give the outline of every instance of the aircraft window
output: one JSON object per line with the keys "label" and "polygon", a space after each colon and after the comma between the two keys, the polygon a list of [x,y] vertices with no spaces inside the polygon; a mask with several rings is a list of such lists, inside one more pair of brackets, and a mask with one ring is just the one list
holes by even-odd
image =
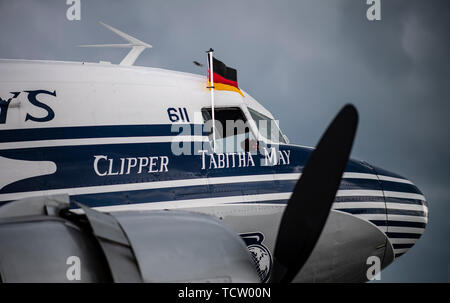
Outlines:
{"label": "aircraft window", "polygon": [[248,107],[248,109],[252,117],[255,122],[259,132],[262,136],[271,141],[277,143],[287,143],[283,135],[276,122],[272,119]]}
{"label": "aircraft window", "polygon": [[[215,108],[216,147],[216,153],[233,152],[237,152],[255,150],[257,149],[257,144],[255,138],[250,130],[250,127],[244,114],[239,107],[231,107],[227,108]],[[208,133],[209,138],[211,143],[213,140],[212,125],[211,121],[212,117],[212,113],[211,108],[202,108],[202,114],[205,121],[205,128]]]}

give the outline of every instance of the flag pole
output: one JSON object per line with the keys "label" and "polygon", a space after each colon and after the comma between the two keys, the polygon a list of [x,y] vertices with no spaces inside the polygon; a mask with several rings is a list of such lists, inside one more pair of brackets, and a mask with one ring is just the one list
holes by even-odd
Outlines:
{"label": "flag pole", "polygon": [[208,52],[209,60],[210,80],[211,101],[211,103],[212,121],[213,135],[213,151],[215,154],[216,150],[216,143],[215,124],[215,118],[214,99],[214,89],[213,70],[213,51],[214,51],[211,47]]}

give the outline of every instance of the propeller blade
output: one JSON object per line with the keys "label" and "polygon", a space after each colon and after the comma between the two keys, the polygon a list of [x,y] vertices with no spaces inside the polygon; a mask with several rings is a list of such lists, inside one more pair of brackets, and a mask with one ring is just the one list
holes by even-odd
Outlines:
{"label": "propeller blade", "polygon": [[292,281],[308,259],[320,236],[330,211],[351,151],[358,123],[358,114],[356,108],[352,105],[346,105],[334,119],[320,140],[316,148],[311,154],[289,200],[282,217],[274,250],[274,265],[271,277],[271,282],[287,283]]}

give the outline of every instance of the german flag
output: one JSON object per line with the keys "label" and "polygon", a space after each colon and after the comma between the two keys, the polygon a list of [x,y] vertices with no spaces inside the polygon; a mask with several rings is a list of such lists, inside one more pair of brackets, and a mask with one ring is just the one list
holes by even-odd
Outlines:
{"label": "german flag", "polygon": [[[214,89],[218,90],[222,90],[233,91],[238,92],[243,98],[244,95],[238,86],[237,79],[237,73],[236,69],[228,67],[222,62],[218,60],[213,57],[213,75]],[[211,87],[211,79],[210,68],[209,55],[208,57],[208,76],[207,83],[208,87]]]}

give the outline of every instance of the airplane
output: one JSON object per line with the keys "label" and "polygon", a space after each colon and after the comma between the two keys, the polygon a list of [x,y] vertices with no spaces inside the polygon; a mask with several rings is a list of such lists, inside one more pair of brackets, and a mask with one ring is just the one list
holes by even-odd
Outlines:
{"label": "airplane", "polygon": [[[83,47],[131,47],[130,51],[120,64],[0,59],[0,281],[5,282],[224,282],[364,282],[369,280],[368,269],[373,263],[383,269],[409,250],[424,232],[428,219],[428,207],[424,195],[409,179],[365,162],[349,158],[358,123],[358,113],[354,106],[346,105],[335,117],[315,148],[292,144],[282,132],[270,111],[246,92],[219,91],[206,86],[205,76],[157,68],[134,66],[134,62],[143,50],[152,46],[108,25],[101,24],[126,40],[128,44],[88,45]],[[244,128],[228,129],[218,127],[231,122],[245,122]],[[79,267],[79,274],[70,273],[76,263]]]}

